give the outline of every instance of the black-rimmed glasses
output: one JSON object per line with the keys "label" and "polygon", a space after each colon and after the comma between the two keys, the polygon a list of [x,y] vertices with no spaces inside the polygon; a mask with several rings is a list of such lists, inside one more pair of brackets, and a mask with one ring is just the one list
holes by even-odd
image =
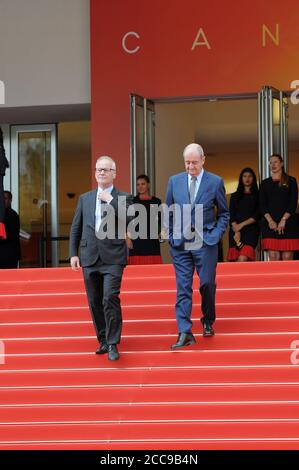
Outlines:
{"label": "black-rimmed glasses", "polygon": [[115,169],[111,168],[95,168],[95,172],[98,173],[104,172],[106,174],[110,172],[115,171]]}

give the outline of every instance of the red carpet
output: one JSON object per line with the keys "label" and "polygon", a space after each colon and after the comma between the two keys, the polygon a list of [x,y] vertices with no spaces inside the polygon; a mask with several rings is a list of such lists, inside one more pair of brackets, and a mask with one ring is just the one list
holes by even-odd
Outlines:
{"label": "red carpet", "polygon": [[97,344],[87,306],[81,275],[67,269],[1,270],[0,275],[0,338],[5,348],[5,363],[0,365],[0,449],[281,449],[299,449],[299,262],[272,263],[224,264],[218,265],[218,276],[216,337],[203,339],[199,318],[199,297],[195,280],[193,322],[197,345],[173,353],[169,347],[176,340],[177,332],[174,316],[175,288],[174,274],[171,265],[131,266],[126,269],[122,287],[122,297],[124,324],[120,360],[114,363],[94,354]]}

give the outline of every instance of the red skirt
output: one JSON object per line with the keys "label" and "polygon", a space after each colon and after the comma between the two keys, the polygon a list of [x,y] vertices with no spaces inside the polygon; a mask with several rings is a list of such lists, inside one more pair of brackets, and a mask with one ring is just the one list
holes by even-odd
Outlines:
{"label": "red skirt", "polygon": [[262,248],[263,250],[284,251],[295,251],[299,250],[299,239],[295,238],[296,239],[280,239],[265,238],[263,239],[262,240]]}
{"label": "red skirt", "polygon": [[0,222],[0,239],[4,239],[8,238],[6,236],[6,232],[4,223]]}
{"label": "red skirt", "polygon": [[256,257],[255,249],[249,245],[244,245],[239,251],[236,247],[230,248],[229,248],[227,256],[227,261],[236,261],[239,257],[240,256],[246,256],[249,260],[254,261],[255,261]]}
{"label": "red skirt", "polygon": [[158,264],[162,264],[162,260],[161,255],[149,255],[147,256],[129,256],[128,264],[131,265],[139,265]]}

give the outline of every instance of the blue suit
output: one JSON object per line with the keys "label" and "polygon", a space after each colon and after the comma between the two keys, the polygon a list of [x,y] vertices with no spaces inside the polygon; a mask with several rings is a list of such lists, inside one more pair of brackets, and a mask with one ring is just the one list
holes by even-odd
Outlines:
{"label": "blue suit", "polygon": [[[195,206],[201,203],[203,216],[202,223],[202,247],[195,249],[188,249],[185,231],[186,226],[182,226],[181,233],[176,233],[174,217],[170,215],[168,223],[168,232],[171,254],[176,274],[177,297],[175,310],[179,333],[190,333],[192,326],[191,316],[192,306],[192,285],[195,268],[200,280],[200,291],[202,298],[202,303],[201,307],[203,315],[202,322],[212,325],[215,320],[216,265],[218,260],[218,244],[224,233],[229,221],[229,211],[227,205],[223,180],[217,175],[204,171],[200,185],[191,212],[190,227],[192,231],[194,222]],[[188,174],[184,172],[173,176],[169,179],[166,196],[166,204],[169,208],[172,204],[176,204],[181,208],[190,202],[188,182]],[[217,211],[217,219],[215,215],[215,207]]]}

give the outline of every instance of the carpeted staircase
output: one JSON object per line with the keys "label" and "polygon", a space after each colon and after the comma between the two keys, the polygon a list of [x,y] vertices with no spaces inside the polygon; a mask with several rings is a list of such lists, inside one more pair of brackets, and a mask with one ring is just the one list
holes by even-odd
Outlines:
{"label": "carpeted staircase", "polygon": [[217,308],[216,337],[202,338],[197,278],[194,282],[193,331],[198,341],[195,346],[172,352],[169,346],[176,341],[177,331],[174,317],[175,283],[172,265],[132,266],[126,268],[122,286],[122,298],[124,325],[119,361],[109,362],[106,356],[95,356],[97,344],[86,302],[81,273],[74,273],[68,268],[46,269],[2,270],[0,274],[0,339],[5,350],[4,364],[0,364],[0,449],[285,449],[299,449],[299,262],[232,263],[219,264],[217,274]]}

